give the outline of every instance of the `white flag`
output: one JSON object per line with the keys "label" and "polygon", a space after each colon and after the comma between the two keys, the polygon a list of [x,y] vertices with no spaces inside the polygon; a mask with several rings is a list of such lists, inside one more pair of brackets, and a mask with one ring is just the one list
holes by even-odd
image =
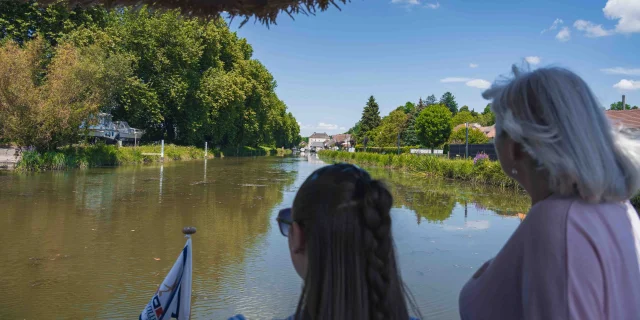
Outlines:
{"label": "white flag", "polygon": [[192,275],[192,252],[190,236],[187,235],[187,241],[183,250],[172,268],[148,304],[143,310],[139,317],[139,320],[158,320],[169,319],[188,320],[190,316],[191,293]]}

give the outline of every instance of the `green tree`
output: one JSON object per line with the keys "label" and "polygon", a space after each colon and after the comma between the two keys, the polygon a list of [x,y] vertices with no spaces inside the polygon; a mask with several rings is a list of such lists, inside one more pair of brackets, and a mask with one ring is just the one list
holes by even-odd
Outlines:
{"label": "green tree", "polygon": [[45,41],[39,38],[26,44],[22,48],[12,40],[0,48],[0,107],[0,121],[3,131],[0,135],[23,146],[34,146],[41,150],[50,150],[62,145],[78,141],[81,133],[81,124],[97,113],[100,107],[108,102],[120,79],[128,78],[130,61],[119,55],[106,56],[99,48],[89,47],[81,50],[67,43],[56,47],[47,67],[43,68],[41,61],[49,58],[45,50]]}
{"label": "green tree", "polygon": [[[483,132],[478,129],[474,128],[469,128],[469,134],[468,138],[469,140],[469,144],[482,144],[487,143],[490,141]],[[449,139],[450,144],[466,144],[466,128],[460,128],[453,131]]]}
{"label": "green tree", "polygon": [[491,105],[487,104],[482,113],[482,114],[478,115],[477,119],[480,124],[484,126],[491,126],[495,124],[495,115],[491,110]]}
{"label": "green tree", "polygon": [[452,115],[451,111],[445,106],[440,104],[427,107],[417,117],[415,125],[418,138],[422,144],[432,149],[433,149],[441,145],[447,141],[451,133],[452,127],[451,125]]}
{"label": "green tree", "polygon": [[440,100],[440,104],[445,105],[451,112],[454,116],[458,111],[458,105],[456,101],[455,102],[455,97],[451,92],[447,92],[445,93],[444,93]]}
{"label": "green tree", "polygon": [[469,107],[466,105],[465,105],[461,107],[458,112],[463,112],[465,111],[470,112]]}
{"label": "green tree", "polygon": [[467,123],[467,122],[472,123],[477,119],[467,110],[463,111],[461,111],[456,114],[453,116],[452,121],[452,126],[454,127],[460,124]]}
{"label": "green tree", "polygon": [[363,110],[362,117],[360,121],[360,135],[359,139],[361,140],[365,137],[372,139],[375,134],[371,134],[371,132],[380,125],[381,120],[379,112],[379,108],[378,104],[373,96],[370,96],[369,100]]}
{"label": "green tree", "polygon": [[387,116],[383,118],[379,127],[374,130],[376,134],[375,139],[376,145],[382,147],[392,147],[397,145],[398,137],[404,129],[408,117],[403,111],[399,110],[395,110]]}
{"label": "green tree", "polygon": [[425,102],[424,102],[426,106],[429,106],[437,103],[437,99],[435,95],[431,94],[433,95],[429,95],[426,99]]}
{"label": "green tree", "polygon": [[357,136],[359,135],[361,128],[361,123],[359,120],[355,125],[346,132],[347,134],[351,134]]}
{"label": "green tree", "polygon": [[407,115],[411,113],[415,110],[416,105],[413,103],[409,101],[402,106],[400,106],[395,110],[400,110],[406,114]]}
{"label": "green tree", "polygon": [[622,101],[617,101],[619,102],[612,103],[609,110],[628,110],[633,109],[630,105],[625,103],[625,108],[623,108],[622,103]]}

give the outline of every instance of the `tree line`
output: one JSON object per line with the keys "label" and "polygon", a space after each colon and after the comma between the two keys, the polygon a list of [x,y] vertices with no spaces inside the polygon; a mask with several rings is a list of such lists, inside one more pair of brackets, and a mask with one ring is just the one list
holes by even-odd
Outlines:
{"label": "tree line", "polygon": [[175,11],[158,11],[124,8],[109,10],[99,7],[69,9],[61,4],[43,7],[34,2],[11,0],[0,2],[0,138],[28,146],[51,149],[78,141],[81,125],[92,119],[99,112],[110,112],[115,120],[126,120],[131,126],[146,130],[143,139],[153,141],[164,139],[170,142],[188,145],[200,145],[205,141],[219,147],[264,145],[289,147],[300,143],[299,124],[275,93],[276,81],[264,65],[252,57],[253,49],[245,39],[230,31],[226,22],[221,18],[206,20],[186,17]]}
{"label": "tree line", "polygon": [[[466,128],[453,129],[457,126],[464,123],[477,123],[483,126],[492,126],[495,122],[495,117],[488,104],[481,113],[472,110],[466,105],[459,108],[454,95],[446,91],[438,101],[435,95],[431,95],[424,99],[420,98],[417,103],[407,102],[403,105],[398,107],[386,116],[381,118],[378,104],[373,96],[369,98],[363,110],[361,119],[347,133],[355,135],[359,144],[366,141],[368,146],[389,147],[396,147],[399,141],[402,146],[424,146],[430,148],[440,148],[449,143],[464,143],[466,136]],[[469,128],[469,143],[485,143],[490,141],[483,132],[475,128]]]}
{"label": "tree line", "polygon": [[[490,103],[486,105],[481,113],[476,112],[465,105],[459,108],[454,95],[450,92],[445,92],[438,101],[435,95],[430,95],[425,99],[420,98],[417,103],[408,102],[392,111],[387,116],[381,117],[378,104],[373,96],[370,96],[363,110],[361,119],[347,132],[356,136],[357,143],[363,144],[366,140],[368,146],[385,147],[396,147],[399,141],[401,146],[422,146],[430,148],[442,148],[447,144],[462,144],[466,142],[467,136],[466,127],[460,127],[456,131],[455,127],[465,123],[476,123],[485,127],[495,125],[495,116],[491,109]],[[470,126],[468,134],[468,142],[473,144],[489,143],[489,138],[479,129]],[[628,104],[622,107],[622,100],[611,104],[609,110],[632,110],[639,108]]]}

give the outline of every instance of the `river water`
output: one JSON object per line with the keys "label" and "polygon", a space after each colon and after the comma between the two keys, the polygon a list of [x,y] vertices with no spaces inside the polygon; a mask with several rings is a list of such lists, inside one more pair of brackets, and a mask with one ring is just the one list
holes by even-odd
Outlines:
{"label": "river water", "polygon": [[[268,319],[287,316],[294,311],[302,283],[290,263],[286,239],[280,235],[275,219],[278,210],[291,205],[296,191],[307,176],[325,164],[313,155],[308,157],[289,157],[229,158],[166,164],[162,166],[137,166],[29,174],[0,174],[0,292],[5,293],[0,300],[0,319],[135,319],[142,310],[172,265],[184,244],[182,226],[196,226],[198,231],[193,237],[193,282],[192,319],[224,319],[240,312],[251,319]],[[383,170],[372,170],[372,175],[386,180],[394,196],[393,229],[403,277],[417,301],[422,314],[428,319],[457,319],[457,295],[464,283],[483,262],[495,254],[518,225],[528,206],[528,199],[519,193],[467,186]]]}

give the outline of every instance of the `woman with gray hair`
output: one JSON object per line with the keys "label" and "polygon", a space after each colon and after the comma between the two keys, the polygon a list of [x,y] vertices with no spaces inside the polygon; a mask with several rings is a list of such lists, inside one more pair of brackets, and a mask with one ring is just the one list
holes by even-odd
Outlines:
{"label": "woman with gray hair", "polygon": [[496,116],[496,133],[495,146],[503,171],[518,182],[532,198],[532,207],[524,220],[497,255],[482,266],[463,288],[460,297],[460,311],[462,319],[640,319],[640,218],[628,200],[640,189],[640,144],[612,128],[597,100],[585,82],[573,72],[559,68],[544,68],[524,73],[514,66],[514,77],[505,82],[497,82],[482,95],[492,101],[492,109]]}

